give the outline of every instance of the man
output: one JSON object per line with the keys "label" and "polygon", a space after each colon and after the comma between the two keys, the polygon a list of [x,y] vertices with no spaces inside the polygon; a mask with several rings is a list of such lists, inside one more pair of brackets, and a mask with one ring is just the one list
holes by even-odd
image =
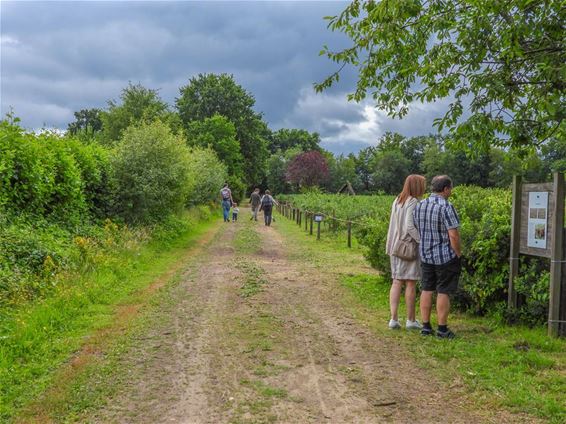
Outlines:
{"label": "man", "polygon": [[230,222],[229,215],[231,206],[232,206],[233,201],[231,191],[228,186],[228,183],[225,183],[223,187],[220,191],[221,196],[222,200],[222,204],[223,212],[224,222]]}
{"label": "man", "polygon": [[249,202],[251,205],[252,213],[252,217],[249,219],[257,221],[257,216],[261,201],[260,192],[259,188],[255,188],[251,195]]}
{"label": "man", "polygon": [[420,235],[419,253],[421,261],[422,273],[420,305],[421,315],[423,321],[421,335],[434,335],[430,322],[433,292],[437,292],[436,306],[438,319],[437,337],[451,339],[456,336],[447,326],[447,321],[450,308],[450,295],[457,290],[461,267],[461,251],[459,229],[460,224],[458,216],[453,206],[447,200],[450,196],[453,188],[451,179],[447,175],[435,176],[431,183],[432,194],[416,206],[413,216],[415,225]]}

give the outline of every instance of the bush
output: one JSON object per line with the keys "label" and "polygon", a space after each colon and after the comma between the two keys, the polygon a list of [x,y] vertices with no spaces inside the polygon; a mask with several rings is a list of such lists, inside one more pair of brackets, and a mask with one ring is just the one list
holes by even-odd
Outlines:
{"label": "bush", "polygon": [[171,213],[180,211],[186,202],[190,187],[189,180],[189,174],[191,167],[189,150],[180,136],[173,135],[168,127],[162,123],[158,121],[152,123],[143,123],[138,126],[131,126],[125,132],[122,140],[116,148],[112,162],[112,177],[114,188],[114,208],[118,216],[131,223],[142,223],[157,222],[162,220]]}
{"label": "bush", "polygon": [[190,152],[189,181],[189,186],[187,200],[187,204],[192,205],[202,204],[217,200],[219,196],[219,190],[223,185],[227,178],[227,171],[226,167],[218,158],[213,150],[209,148],[193,148]]}
{"label": "bush", "polygon": [[42,216],[49,216],[67,221],[72,221],[80,217],[86,211],[87,207],[82,189],[83,183],[78,165],[68,145],[69,141],[53,133],[46,133],[39,135],[25,133],[21,128],[6,121],[0,121],[0,203],[6,210],[18,213],[22,212]]}

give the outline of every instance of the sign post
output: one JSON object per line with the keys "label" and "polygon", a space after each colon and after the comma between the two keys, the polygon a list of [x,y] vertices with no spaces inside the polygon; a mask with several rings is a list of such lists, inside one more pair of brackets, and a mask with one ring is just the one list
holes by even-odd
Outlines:
{"label": "sign post", "polygon": [[553,183],[522,184],[520,177],[514,176],[511,232],[510,265],[508,297],[508,307],[512,309],[518,307],[518,299],[513,280],[517,277],[519,270],[519,254],[550,258],[550,292],[548,326],[548,334],[552,336],[566,336],[566,303],[560,299],[566,297],[566,284],[563,269],[565,263],[564,238],[564,174],[555,172]]}

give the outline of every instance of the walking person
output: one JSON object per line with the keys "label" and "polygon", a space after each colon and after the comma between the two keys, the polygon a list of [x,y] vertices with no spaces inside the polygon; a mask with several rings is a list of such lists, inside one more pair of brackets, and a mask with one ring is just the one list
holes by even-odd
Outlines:
{"label": "walking person", "polygon": [[269,190],[266,190],[263,197],[261,199],[260,207],[260,211],[263,210],[264,214],[264,220],[266,226],[270,226],[272,221],[272,211],[273,205],[279,205],[272,196]]}
{"label": "walking person", "polygon": [[386,252],[390,257],[391,271],[393,280],[390,291],[390,309],[391,317],[388,325],[390,329],[397,329],[401,328],[398,316],[398,309],[402,290],[405,285],[405,298],[407,313],[407,318],[405,324],[406,329],[421,329],[421,326],[415,316],[416,282],[421,279],[421,269],[417,249],[413,258],[403,258],[396,256],[394,249],[396,242],[407,237],[411,238],[411,243],[418,243],[420,239],[419,234],[414,225],[413,212],[418,202],[425,191],[425,177],[421,175],[409,175],[405,180],[402,191],[393,202],[386,244]]}
{"label": "walking person", "polygon": [[229,216],[231,207],[233,202],[232,195],[230,188],[228,187],[228,183],[225,183],[223,187],[220,191],[222,202],[223,214],[224,222],[230,222]]}
{"label": "walking person", "polygon": [[422,269],[422,273],[420,305],[422,324],[421,334],[427,336],[435,334],[430,323],[433,293],[437,292],[436,306],[438,322],[438,330],[436,334],[439,338],[454,338],[455,334],[448,328],[447,324],[450,307],[450,295],[456,292],[461,270],[461,250],[459,229],[460,223],[459,218],[452,204],[448,202],[453,187],[451,179],[447,175],[435,176],[431,183],[431,195],[416,206],[414,213],[414,220],[420,236],[420,247],[419,251]]}
{"label": "walking person", "polygon": [[257,221],[257,215],[260,207],[261,201],[260,191],[259,188],[255,188],[253,192],[251,194],[249,202],[251,206],[252,214],[250,220],[254,220]]}

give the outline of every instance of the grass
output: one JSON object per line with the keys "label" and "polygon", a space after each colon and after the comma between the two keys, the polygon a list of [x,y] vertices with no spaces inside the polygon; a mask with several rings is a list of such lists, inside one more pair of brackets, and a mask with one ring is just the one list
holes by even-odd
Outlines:
{"label": "grass", "polygon": [[[538,417],[552,423],[566,422],[566,340],[548,338],[545,328],[531,328],[503,325],[495,319],[456,313],[450,315],[450,324],[459,337],[451,341],[420,337],[418,333],[402,331],[393,332],[386,329],[390,282],[369,269],[362,257],[360,248],[356,246],[349,250],[340,238],[327,236],[318,241],[292,222],[278,215],[278,226],[291,237],[292,257],[303,260],[308,256],[313,266],[333,275],[347,291],[343,302],[357,319],[364,321],[380,336],[397,339],[415,359],[417,365],[433,373],[449,384],[462,384],[479,408],[505,408],[511,411]],[[403,302],[400,303],[400,315],[405,314]]]}
{"label": "grass", "polygon": [[[129,317],[135,314],[151,294],[148,290],[159,278],[170,279],[174,275],[167,275],[166,271],[179,261],[180,254],[185,251],[211,226],[207,222],[198,222],[199,217],[187,215],[192,223],[188,231],[168,237],[163,234],[144,246],[134,250],[118,253],[110,264],[81,275],[70,276],[53,295],[36,303],[25,305],[8,315],[3,325],[6,334],[0,343],[0,420],[4,422],[12,420],[35,399],[41,396],[56,380],[65,377],[57,372],[68,361],[72,368],[88,368],[97,364],[99,352],[81,352],[81,347],[87,343],[102,344],[112,331],[126,331],[121,324],[127,325]],[[57,409],[58,395],[53,397],[53,408]],[[92,334],[97,334],[100,340],[92,339]],[[88,363],[74,363],[84,360]]]}

